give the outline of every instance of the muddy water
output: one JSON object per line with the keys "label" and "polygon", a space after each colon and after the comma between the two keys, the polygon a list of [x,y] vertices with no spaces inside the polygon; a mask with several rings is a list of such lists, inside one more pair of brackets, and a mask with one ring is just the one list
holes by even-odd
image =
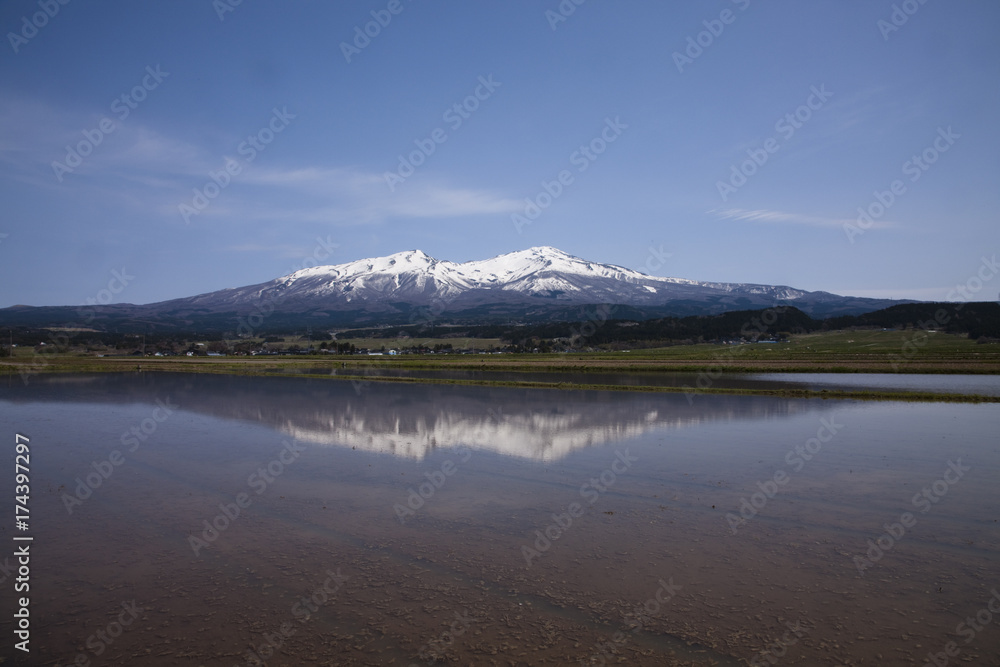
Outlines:
{"label": "muddy water", "polygon": [[[133,375],[41,378],[0,387],[0,421],[12,462],[15,431],[31,437],[31,524],[31,619],[31,653],[27,659],[12,647],[13,575],[3,569],[2,655],[12,664],[203,665],[381,665],[740,664],[772,658],[782,664],[920,664],[955,641],[956,661],[990,666],[1000,654],[1000,615],[988,611],[993,589],[1000,589],[1000,449],[996,435],[1000,407],[993,405],[897,404],[718,396],[665,395],[351,383],[328,380]],[[9,517],[0,535],[10,545],[15,528]],[[13,497],[13,475],[4,475],[0,490]]]}

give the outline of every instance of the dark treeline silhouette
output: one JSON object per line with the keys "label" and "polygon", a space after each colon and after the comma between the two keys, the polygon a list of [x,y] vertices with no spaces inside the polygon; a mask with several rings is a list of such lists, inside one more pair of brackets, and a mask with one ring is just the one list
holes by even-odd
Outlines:
{"label": "dark treeline silhouette", "polygon": [[[703,342],[782,340],[793,334],[852,329],[935,330],[987,341],[1000,340],[1000,304],[989,302],[967,303],[908,303],[865,314],[815,319],[793,306],[780,306],[759,310],[736,311],[718,314],[638,320],[618,317],[623,310],[606,304],[580,308],[571,314],[574,320],[529,324],[519,323],[474,325],[453,323],[444,318],[431,324],[343,330],[325,329],[289,330],[279,333],[290,338],[284,343],[300,341],[293,347],[351,354],[357,349],[347,341],[365,338],[455,338],[500,339],[508,351],[597,347],[646,347]],[[44,352],[74,350],[166,352],[248,352],[264,348],[281,349],[282,337],[275,335],[244,337],[237,343],[225,343],[238,337],[232,332],[207,331],[130,333],[112,331],[62,330],[34,327],[12,327],[0,344],[0,356],[6,356],[10,341],[16,346],[37,346]],[[195,346],[196,341],[208,342],[208,346]]]}
{"label": "dark treeline silhouette", "polygon": [[[971,338],[1000,338],[1000,304],[989,302],[971,303],[937,303],[903,304],[867,314],[816,320],[793,306],[781,306],[760,310],[735,311],[714,315],[660,318],[641,321],[615,318],[616,310],[609,305],[580,309],[577,320],[551,323],[466,326],[458,327],[436,326],[432,335],[439,337],[499,338],[505,342],[525,346],[532,340],[593,346],[617,344],[699,342],[733,340],[777,340],[796,334],[857,328],[912,329],[936,330],[965,335]],[[366,338],[398,337],[402,334],[414,337],[432,336],[427,326],[381,328],[351,331],[351,337]]]}

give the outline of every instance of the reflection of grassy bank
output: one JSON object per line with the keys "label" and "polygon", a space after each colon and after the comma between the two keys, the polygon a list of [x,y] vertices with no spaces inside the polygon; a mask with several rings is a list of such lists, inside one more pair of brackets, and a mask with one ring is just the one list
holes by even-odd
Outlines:
{"label": "reflection of grassy bank", "polygon": [[[700,394],[729,394],[805,398],[902,401],[962,402],[967,403],[1000,403],[1000,397],[964,394],[928,392],[848,390],[762,389],[720,388],[695,389],[663,386],[600,384],[580,382],[551,382],[483,379],[467,380],[431,378],[393,378],[358,375],[351,376],[337,375],[334,379],[358,382],[398,382],[529,388],[543,388],[569,390],[631,391],[646,392]],[[284,376],[330,379],[331,375],[313,374],[278,374]]]}
{"label": "reflection of grassy bank", "polygon": [[[353,356],[241,358],[177,358],[97,357],[45,355],[43,363],[31,356],[0,361],[0,371],[16,381],[21,373],[85,373],[150,371],[167,372],[283,376],[367,382],[393,382],[582,390],[631,391],[706,394],[736,394],[783,397],[905,401],[1000,402],[1000,397],[934,392],[862,390],[754,389],[712,387],[701,389],[647,385],[607,385],[588,381],[589,374],[598,372],[691,373],[707,372],[746,373],[774,372],[795,373],[892,373],[893,367],[888,360],[851,358],[836,353],[821,360],[798,357],[775,348],[773,356],[746,346],[747,353],[734,348],[719,355],[719,346],[713,346],[715,357],[670,358],[657,352],[560,355],[452,355],[379,358]],[[1000,360],[954,356],[933,358],[929,355],[896,366],[896,373],[1000,374]],[[483,377],[464,379],[409,377],[376,377],[365,373],[382,368],[404,371],[478,371]],[[552,382],[528,380],[490,378],[490,373],[573,373],[573,381]],[[326,369],[344,374],[333,376]]]}
{"label": "reflection of grassy bank", "polygon": [[700,359],[643,358],[639,355],[554,355],[527,354],[523,355],[452,355],[401,357],[256,357],[177,358],[96,357],[46,355],[42,358],[0,359],[0,373],[39,372],[115,372],[135,370],[140,367],[144,370],[246,374],[296,372],[314,368],[364,371],[379,369],[393,369],[403,371],[424,371],[435,370],[517,372],[558,372],[579,374],[617,372],[642,373],[698,372],[753,373],[861,373],[1000,374],[1000,361],[959,359],[923,359],[895,365],[885,360],[829,358],[821,360],[799,359],[758,359],[738,356]]}
{"label": "reflection of grassy bank", "polygon": [[[121,370],[141,364],[150,368],[204,372],[203,365],[238,373],[310,367],[389,368],[416,370],[472,370],[592,372],[696,372],[708,370],[734,373],[769,372],[915,373],[1000,374],[1000,343],[980,344],[963,336],[917,330],[899,331],[866,330],[858,331],[839,331],[794,335],[788,343],[731,345],[709,344],[679,345],[662,348],[614,352],[480,355],[476,354],[370,356],[321,354],[272,357],[97,357],[92,354],[36,354],[29,348],[18,348],[12,360],[0,358],[0,367],[6,361],[54,370]],[[428,345],[450,341],[470,345],[478,339],[420,339]]]}

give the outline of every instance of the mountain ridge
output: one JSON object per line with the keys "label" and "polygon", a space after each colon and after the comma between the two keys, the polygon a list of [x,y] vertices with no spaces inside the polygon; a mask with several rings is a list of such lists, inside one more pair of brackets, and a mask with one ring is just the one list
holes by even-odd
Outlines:
{"label": "mountain ridge", "polygon": [[397,298],[417,302],[431,289],[438,299],[473,290],[490,291],[501,297],[514,294],[557,299],[573,303],[610,303],[658,305],[687,293],[683,288],[705,288],[731,294],[770,295],[783,300],[793,300],[808,294],[830,295],[826,292],[809,292],[784,285],[775,286],[751,283],[703,282],[680,278],[653,276],[620,266],[584,260],[549,246],[539,246],[495,256],[489,259],[458,263],[434,258],[418,249],[398,252],[387,256],[361,259],[341,264],[305,268],[263,283],[215,291],[160,303],[194,300],[204,305],[211,300],[256,300],[266,293],[289,292],[284,298],[305,296],[343,296],[347,303],[361,299],[377,302]]}
{"label": "mountain ridge", "polygon": [[192,327],[257,330],[268,321],[268,326],[330,326],[413,323],[419,320],[449,318],[465,321],[548,321],[594,305],[606,304],[627,307],[640,319],[676,315],[709,314],[790,304],[816,317],[867,313],[904,302],[835,295],[828,292],[800,290],[786,285],[710,282],[650,275],[624,267],[582,259],[550,246],[540,246],[461,263],[437,259],[418,249],[338,264],[304,268],[263,283],[225,289],[144,305],[126,304],[78,307],[13,307],[0,309],[0,324],[32,324],[40,327],[43,320],[64,319],[73,310],[90,322],[103,322],[103,326],[145,323],[153,328]]}

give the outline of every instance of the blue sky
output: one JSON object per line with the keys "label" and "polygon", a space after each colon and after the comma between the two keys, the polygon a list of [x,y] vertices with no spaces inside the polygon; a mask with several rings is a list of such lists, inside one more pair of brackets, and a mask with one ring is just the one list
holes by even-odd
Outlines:
{"label": "blue sky", "polygon": [[[165,2],[14,0],[0,5],[0,166],[0,305],[78,305],[114,286],[114,302],[146,303],[261,282],[316,263],[332,264],[417,248],[443,260],[468,261],[539,245],[664,276],[772,284],[866,296],[942,299],[998,251],[1000,85],[1000,6],[994,0],[864,0],[663,2],[358,0],[353,2],[188,0]],[[983,286],[979,299],[996,299],[1000,281]]]}

